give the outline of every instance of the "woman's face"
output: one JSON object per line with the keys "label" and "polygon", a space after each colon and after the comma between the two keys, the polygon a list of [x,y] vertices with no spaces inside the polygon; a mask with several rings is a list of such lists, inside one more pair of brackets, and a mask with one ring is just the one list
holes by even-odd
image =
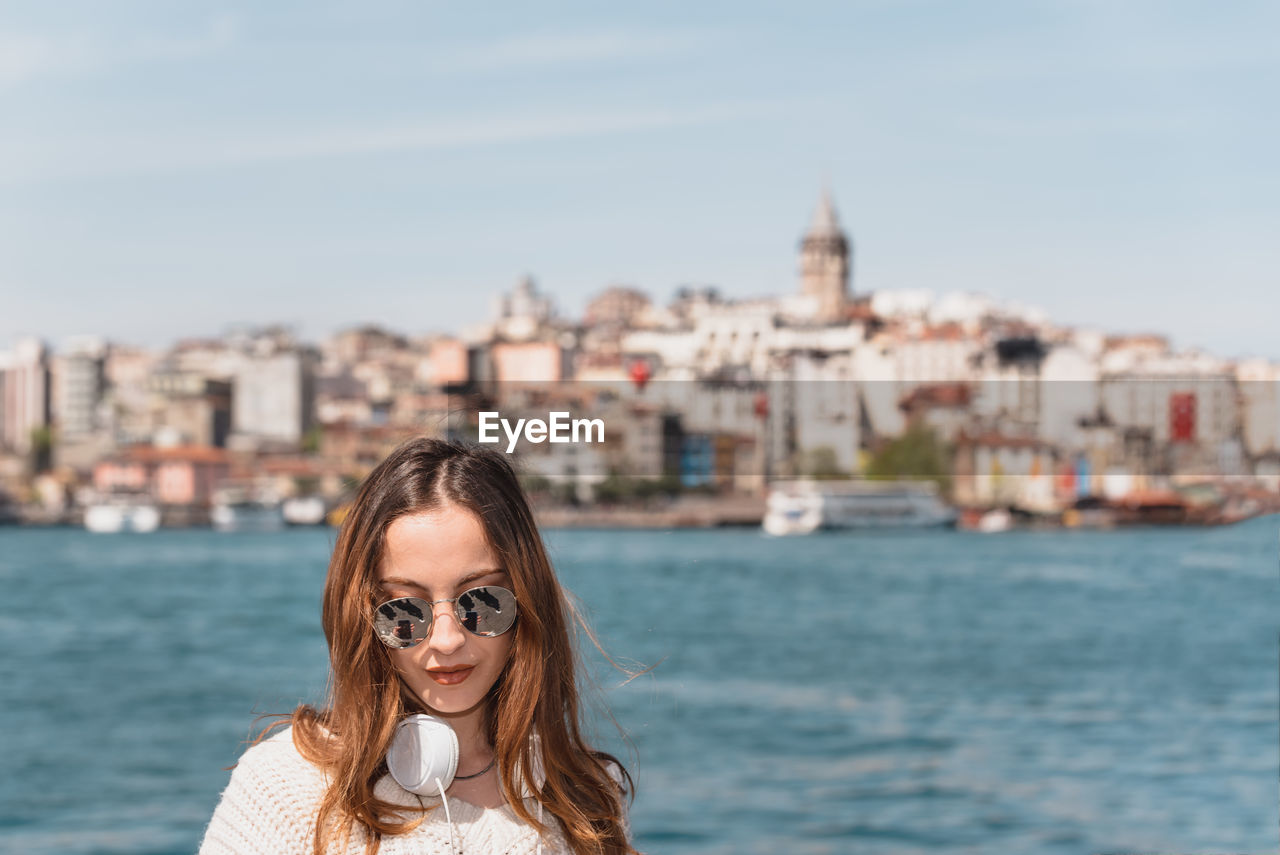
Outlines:
{"label": "woman's face", "polygon": [[[513,589],[510,577],[500,565],[487,542],[480,521],[472,512],[451,503],[438,510],[397,518],[387,529],[384,556],[378,577],[385,599],[414,596],[430,602],[454,598],[473,587],[488,585]],[[429,636],[414,647],[389,651],[395,667],[408,686],[431,711],[447,716],[482,711],[489,691],[502,672],[508,660],[515,628],[495,637],[478,637],[459,625],[452,603],[436,602]]]}

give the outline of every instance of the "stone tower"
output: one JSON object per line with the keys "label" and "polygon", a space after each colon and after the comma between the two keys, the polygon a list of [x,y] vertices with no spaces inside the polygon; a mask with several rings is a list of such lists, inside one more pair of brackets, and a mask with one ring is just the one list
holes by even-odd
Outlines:
{"label": "stone tower", "polygon": [[818,305],[816,318],[823,322],[840,321],[845,306],[851,296],[849,286],[851,263],[851,251],[849,241],[839,225],[834,207],[828,193],[824,191],[809,228],[800,245],[801,289],[803,295],[815,297]]}

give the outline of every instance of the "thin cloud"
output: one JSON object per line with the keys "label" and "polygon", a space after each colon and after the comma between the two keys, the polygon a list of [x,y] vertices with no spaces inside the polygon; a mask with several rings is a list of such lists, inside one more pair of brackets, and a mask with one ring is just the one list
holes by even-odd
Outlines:
{"label": "thin cloud", "polygon": [[22,153],[10,149],[0,160],[0,184],[16,184],[49,180],[171,173],[216,168],[230,168],[291,161],[400,153],[410,151],[524,143],[665,130],[774,116],[784,105],[780,103],[757,101],[675,109],[643,109],[471,118],[436,122],[310,131],[282,136],[224,140],[192,139],[96,139],[93,149],[51,151],[47,146]]}
{"label": "thin cloud", "polygon": [[0,88],[15,86],[45,75],[77,73],[91,68],[93,52],[87,40],[82,37],[69,38],[58,41],[27,33],[0,32]]}
{"label": "thin cloud", "polygon": [[9,31],[0,33],[0,91],[44,78],[73,77],[138,64],[179,61],[215,53],[231,45],[238,34],[239,26],[235,18],[224,15],[208,20],[203,28],[192,34],[169,33],[151,34],[123,39],[75,34],[53,38],[39,34]]}
{"label": "thin cloud", "polygon": [[[1175,28],[1157,17],[1133,20],[1131,5],[1111,3],[1095,17],[1064,24],[1049,34],[1043,32],[997,31],[946,46],[930,46],[927,55],[907,52],[897,58],[906,71],[927,81],[986,83],[1002,81],[1090,81],[1112,86],[1117,79],[1166,79],[1172,76],[1274,72],[1277,67],[1273,31],[1280,20],[1259,22],[1252,28],[1202,28],[1189,35],[1183,27]],[[890,58],[876,56],[877,63]]]}
{"label": "thin cloud", "polygon": [[651,31],[595,30],[574,32],[532,32],[487,43],[452,49],[436,55],[431,64],[435,70],[458,72],[486,72],[568,65],[597,64],[623,60],[656,58],[691,52],[706,47],[720,36],[707,32],[673,32]]}
{"label": "thin cloud", "polygon": [[1140,112],[1126,112],[1118,110],[1085,110],[1069,113],[1062,111],[1038,115],[965,111],[956,111],[947,115],[948,126],[981,137],[1025,137],[1029,139],[1114,139],[1125,136],[1158,137],[1172,135],[1200,136],[1214,131],[1211,118],[1202,111],[1178,110],[1159,110],[1154,108]]}
{"label": "thin cloud", "polygon": [[129,54],[141,61],[179,60],[205,56],[224,50],[234,44],[240,32],[239,19],[229,15],[220,15],[209,20],[201,30],[191,35],[177,34],[154,34],[140,38],[133,43]]}

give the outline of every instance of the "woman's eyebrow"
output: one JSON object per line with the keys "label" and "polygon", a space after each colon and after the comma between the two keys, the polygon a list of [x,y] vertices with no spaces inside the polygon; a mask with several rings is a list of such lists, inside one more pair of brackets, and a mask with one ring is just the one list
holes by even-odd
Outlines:
{"label": "woman's eyebrow", "polygon": [[[506,573],[502,568],[496,568],[477,571],[457,581],[454,586],[460,587],[478,579],[493,575]],[[379,581],[383,585],[394,585],[413,588],[423,591],[428,590],[418,582],[401,577],[389,577]]]}

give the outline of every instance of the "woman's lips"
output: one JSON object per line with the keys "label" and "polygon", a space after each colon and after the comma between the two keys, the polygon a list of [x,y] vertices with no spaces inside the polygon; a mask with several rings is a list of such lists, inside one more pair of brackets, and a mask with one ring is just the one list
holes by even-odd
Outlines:
{"label": "woman's lips", "polygon": [[429,669],[428,674],[437,683],[443,685],[456,685],[462,683],[471,673],[474,669],[474,666],[464,666],[459,668],[446,670],[442,669]]}

